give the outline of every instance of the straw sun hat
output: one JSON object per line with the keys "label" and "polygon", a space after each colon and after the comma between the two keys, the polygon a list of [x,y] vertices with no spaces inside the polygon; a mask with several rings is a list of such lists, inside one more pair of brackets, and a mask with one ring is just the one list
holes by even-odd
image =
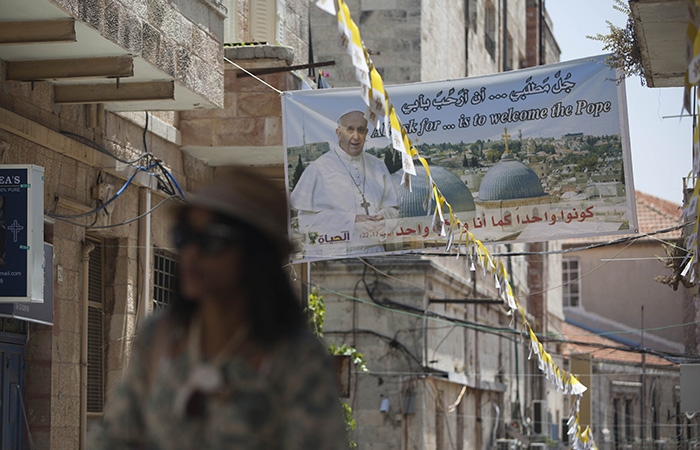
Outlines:
{"label": "straw sun hat", "polygon": [[224,168],[219,168],[212,182],[201,187],[186,196],[185,204],[178,209],[185,208],[191,206],[203,207],[250,225],[272,241],[282,256],[287,256],[292,249],[287,233],[288,206],[286,193],[272,182],[262,177],[249,168],[241,166],[232,166]]}

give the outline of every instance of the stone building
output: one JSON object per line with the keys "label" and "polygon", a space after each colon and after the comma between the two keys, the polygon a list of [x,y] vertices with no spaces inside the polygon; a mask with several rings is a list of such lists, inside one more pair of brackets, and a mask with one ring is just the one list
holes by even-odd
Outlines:
{"label": "stone building", "polygon": [[[348,403],[352,406],[358,426],[353,436],[360,448],[385,449],[471,449],[562,440],[561,419],[566,418],[571,404],[544,380],[533,360],[527,360],[527,342],[512,338],[511,319],[498,302],[492,279],[483,279],[479,268],[473,273],[464,258],[403,255],[379,258],[317,262],[309,265],[308,281],[323,295],[327,306],[326,339],[332,342],[353,344],[365,356],[370,372],[355,371],[351,374]],[[351,0],[346,1],[371,57],[385,84],[440,80],[489,74],[558,61],[559,51],[542,1],[385,1]],[[507,256],[509,252],[556,250],[558,243],[538,243],[488,247],[505,259],[519,300],[537,332],[560,335],[563,318],[560,282],[561,257],[557,255]],[[331,87],[356,86],[355,71],[349,58],[337,46],[337,21],[312,8],[310,26],[313,61],[335,61],[335,65],[323,69]],[[475,198],[470,199],[463,206],[474,209]],[[465,187],[453,192],[472,193]]]}
{"label": "stone building", "polygon": [[590,387],[590,395],[584,397],[582,404],[581,424],[595,424],[595,437],[599,449],[680,448],[691,448],[697,444],[697,417],[687,417],[681,410],[680,373],[679,364],[654,354],[644,354],[637,349],[622,346],[616,341],[568,323],[563,327],[563,335],[568,342],[563,349],[572,367]]}
{"label": "stone building", "polygon": [[[85,448],[85,435],[92,422],[99,419],[111,389],[121,376],[138,321],[169,300],[176,265],[169,238],[171,219],[166,209],[181,194],[210,179],[218,164],[266,164],[262,170],[280,178],[282,164],[281,109],[278,93],[249,77],[240,77],[239,65],[269,72],[259,76],[278,90],[299,89],[304,77],[285,69],[297,61],[305,61],[308,2],[229,1],[227,6],[216,0],[6,0],[0,9],[0,166],[31,165],[44,169],[43,211],[43,236],[47,253],[45,305],[1,305],[0,347],[6,358],[0,391],[2,449],[38,448],[56,450]],[[275,43],[223,50],[223,43],[254,41]],[[281,150],[272,164],[268,161],[275,148]]]}
{"label": "stone building", "polygon": [[[482,278],[480,271],[471,271],[466,261],[449,258],[420,259],[398,256],[392,257],[315,262],[311,271],[311,283],[318,286],[326,304],[325,339],[332,343],[353,345],[365,356],[369,372],[353,369],[348,379],[348,402],[354,410],[358,431],[352,435],[359,448],[382,449],[492,448],[506,433],[506,423],[522,420],[531,413],[526,407],[533,398],[529,380],[538,372],[510,326],[511,318],[504,314],[491,278]],[[526,268],[522,261],[512,267],[515,280],[521,281]]]}
{"label": "stone building", "polygon": [[575,344],[569,350],[572,371],[582,374],[590,381],[590,390],[583,398],[590,406],[588,419],[597,425],[593,432],[600,448],[691,448],[700,440],[700,424],[697,415],[680,412],[680,364],[698,363],[692,352],[696,341],[692,311],[693,296],[681,285],[674,289],[668,250],[677,245],[681,236],[681,229],[660,234],[655,232],[678,226],[681,213],[680,205],[637,191],[635,195],[639,232],[656,234],[605,246],[596,246],[610,238],[584,238],[564,240],[564,249],[583,248],[562,257],[563,304],[566,321],[564,335]]}
{"label": "stone building", "polygon": [[[360,30],[366,48],[385,83],[393,84],[451,79],[490,74],[559,61],[559,49],[552,33],[552,26],[542,0],[512,0],[506,3],[489,0],[469,0],[464,2],[419,0],[407,2],[399,0],[351,0],[346,2]],[[315,61],[334,60],[336,64],[323,70],[329,73],[328,81],[333,87],[356,86],[353,67],[349,58],[342,58],[337,45],[337,20],[316,9],[311,9],[311,44]]]}
{"label": "stone building", "polygon": [[[296,67],[333,58],[337,64],[328,80],[354,85],[347,56],[323,45],[337,45],[337,20],[303,2],[275,0],[5,0],[0,11],[0,165],[34,165],[44,168],[44,238],[49,262],[45,302],[53,300],[50,319],[40,321],[18,308],[4,309],[0,342],[7,359],[0,390],[2,410],[2,448],[27,448],[31,441],[37,448],[56,450],[84,448],[84,436],[92,421],[99,419],[110,389],[120,377],[129,355],[129,345],[139,320],[168,301],[176,268],[168,234],[170,221],[166,208],[177,196],[210,179],[217,166],[234,163],[255,165],[282,185],[284,174],[279,92],[313,84]],[[558,50],[540,0],[538,15],[526,15],[531,2],[474,0],[462,3],[448,2],[350,1],[351,10],[387,84],[485,74],[558,60]],[[378,392],[397,405],[406,397],[406,413],[415,405],[433,405],[420,421],[384,415],[381,422],[395,431],[412,420],[405,443],[425,442],[426,448],[441,448],[461,433],[466,446],[473,430],[480,447],[521,429],[526,417],[534,417],[535,401],[546,399],[547,412],[557,419],[566,413],[560,397],[547,390],[540,376],[513,380],[514,374],[537,372],[532,362],[525,363],[523,349],[502,336],[461,328],[459,333],[431,326],[414,332],[407,347],[430,377],[420,380],[414,396],[400,396],[396,389]],[[556,292],[541,289],[559,276],[557,271],[543,270],[544,260],[512,258],[513,280],[538,332],[556,331],[561,317]],[[495,293],[473,280],[463,261],[404,258],[386,264],[402,266],[403,278],[416,276],[444,299],[473,294],[488,299]],[[495,328],[508,328],[499,305],[453,306],[437,303],[430,307],[452,321],[484,322]],[[299,267],[300,278],[324,283],[335,271],[342,289],[354,289],[361,277],[360,260],[320,264],[328,269]],[[375,404],[370,390],[359,399],[358,422],[372,430]],[[422,287],[395,301],[421,307],[430,299]],[[402,349],[403,357],[388,359],[400,369],[418,367]],[[516,417],[516,428],[503,429],[504,418]],[[310,19],[314,45],[306,45]],[[242,68],[257,74],[268,86],[250,77]],[[528,46],[536,46],[534,63],[530,61]],[[227,46],[222,45],[253,41],[259,45]],[[535,23],[539,27],[533,38],[527,31]],[[391,330],[368,323],[368,330]],[[351,277],[343,272],[343,263],[351,266]],[[349,327],[356,335],[375,335]],[[331,331],[338,337],[348,324]],[[484,422],[470,412],[483,411]],[[540,438],[553,431],[540,427]],[[400,332],[388,347],[402,341]]]}

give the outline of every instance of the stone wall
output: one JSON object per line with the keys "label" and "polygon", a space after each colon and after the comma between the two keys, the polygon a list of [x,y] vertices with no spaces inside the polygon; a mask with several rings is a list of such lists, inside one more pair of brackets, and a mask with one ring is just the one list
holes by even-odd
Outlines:
{"label": "stone wall", "polygon": [[[87,236],[104,238],[106,282],[105,286],[106,386],[108,391],[119,379],[128,359],[128,351],[137,321],[136,313],[139,302],[145,301],[140,283],[144,270],[151,270],[151,262],[139,259],[139,221],[111,228],[88,228],[119,224],[137,217],[143,209],[140,193],[143,180],[137,178],[107,210],[84,218],[56,219],[54,225],[45,225],[45,240],[54,244],[54,274],[61,267],[62,280],[56,279],[54,289],[54,326],[30,324],[26,349],[27,364],[25,397],[29,427],[37,448],[58,450],[78,448],[80,424],[80,359],[83,269],[81,265],[82,249]],[[44,167],[44,209],[51,213],[76,214],[96,208],[100,203],[92,197],[91,188],[101,182],[114,186],[115,193],[133,172],[104,153],[109,152],[129,161],[148,149],[169,168],[185,190],[208,180],[213,171],[203,163],[182,152],[174,142],[149,132],[144,140],[143,129],[132,121],[92,106],[56,106],[52,104],[50,83],[24,83],[0,81],[0,164],[33,164]],[[169,248],[169,229],[171,221],[165,207],[152,214],[152,245]],[[162,192],[153,194],[153,207],[167,196]]]}
{"label": "stone wall", "polygon": [[464,8],[465,2],[456,2],[448,0],[422,2],[421,21],[421,76],[420,81],[428,81],[463,78],[467,75],[466,40],[467,29],[465,22],[465,12]]}
{"label": "stone wall", "polygon": [[199,0],[170,2],[166,0],[52,0],[55,4],[77,19],[98,30],[102,36],[119,45],[135,56],[139,56],[187,87],[216,105],[223,106],[223,65],[222,50],[224,10],[218,3],[208,0]]}
{"label": "stone wall", "polygon": [[[352,376],[350,401],[360,430],[355,436],[359,448],[387,449],[412,448],[432,449],[449,447],[450,435],[456,448],[487,448],[498,416],[501,422],[510,416],[518,389],[526,399],[530,369],[526,368],[527,341],[520,342],[520,359],[516,358],[513,341],[495,331],[507,328],[511,319],[497,305],[442,303],[438,300],[481,297],[493,298],[491,279],[483,281],[478,274],[477,292],[473,290],[474,283],[464,275],[465,261],[453,273],[448,267],[426,258],[404,256],[335,261],[313,263],[310,270],[312,285],[318,286],[326,305],[325,339],[330,343],[354,345],[364,356],[370,369],[368,373],[356,371]],[[403,410],[407,394],[413,394],[415,410]],[[388,399],[391,406],[387,414],[379,410],[382,399]]]}
{"label": "stone wall", "polygon": [[[421,34],[421,1],[417,0],[359,1],[347,1],[353,20],[358,26],[365,46],[371,53],[372,61],[386,84],[395,84],[421,81],[421,65],[426,63],[421,60],[424,53],[422,49],[423,41]],[[328,81],[333,87],[359,86],[355,76],[355,71],[350,58],[339,45],[337,18],[315,7],[311,11],[312,42],[315,61],[335,61],[335,65],[322,69],[330,74]]]}

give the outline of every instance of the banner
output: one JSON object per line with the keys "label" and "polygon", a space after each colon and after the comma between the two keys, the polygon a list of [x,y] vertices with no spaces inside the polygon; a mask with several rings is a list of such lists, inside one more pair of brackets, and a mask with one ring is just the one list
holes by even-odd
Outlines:
{"label": "banner", "polygon": [[[484,243],[539,241],[636,231],[637,227],[628,133],[624,86],[605,62],[605,55],[482,77],[384,87],[422,163],[415,165],[416,176],[407,175],[402,157],[393,150],[390,124],[381,117],[374,124],[365,119],[367,107],[358,88],[286,92],[283,98],[284,143],[286,150],[286,180],[290,195],[291,235],[297,251],[292,258],[299,260],[407,252],[444,248],[447,241],[457,243],[466,229]],[[437,186],[447,203],[435,204]]]}
{"label": "banner", "polygon": [[0,165],[0,303],[10,303],[43,302],[44,287],[43,270],[44,258],[43,235],[44,167],[32,165]]}

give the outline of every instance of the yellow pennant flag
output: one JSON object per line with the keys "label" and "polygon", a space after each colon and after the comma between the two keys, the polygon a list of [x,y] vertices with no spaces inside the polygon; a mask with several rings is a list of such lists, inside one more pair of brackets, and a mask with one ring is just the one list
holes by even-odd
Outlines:
{"label": "yellow pennant flag", "polygon": [[395,110],[391,103],[389,106],[389,120],[391,127],[391,137],[393,148],[400,152],[402,156],[403,171],[412,175],[416,175],[416,173],[413,161],[408,152],[409,148],[406,147],[403,135],[404,132]]}
{"label": "yellow pennant flag", "polygon": [[369,97],[368,92],[370,87],[369,70],[363,44],[360,36],[359,29],[352,19],[349,9],[343,0],[338,0],[339,9],[337,17],[341,41],[341,45],[351,57],[352,63],[356,70],[356,77],[363,87],[365,101],[369,106]]}

